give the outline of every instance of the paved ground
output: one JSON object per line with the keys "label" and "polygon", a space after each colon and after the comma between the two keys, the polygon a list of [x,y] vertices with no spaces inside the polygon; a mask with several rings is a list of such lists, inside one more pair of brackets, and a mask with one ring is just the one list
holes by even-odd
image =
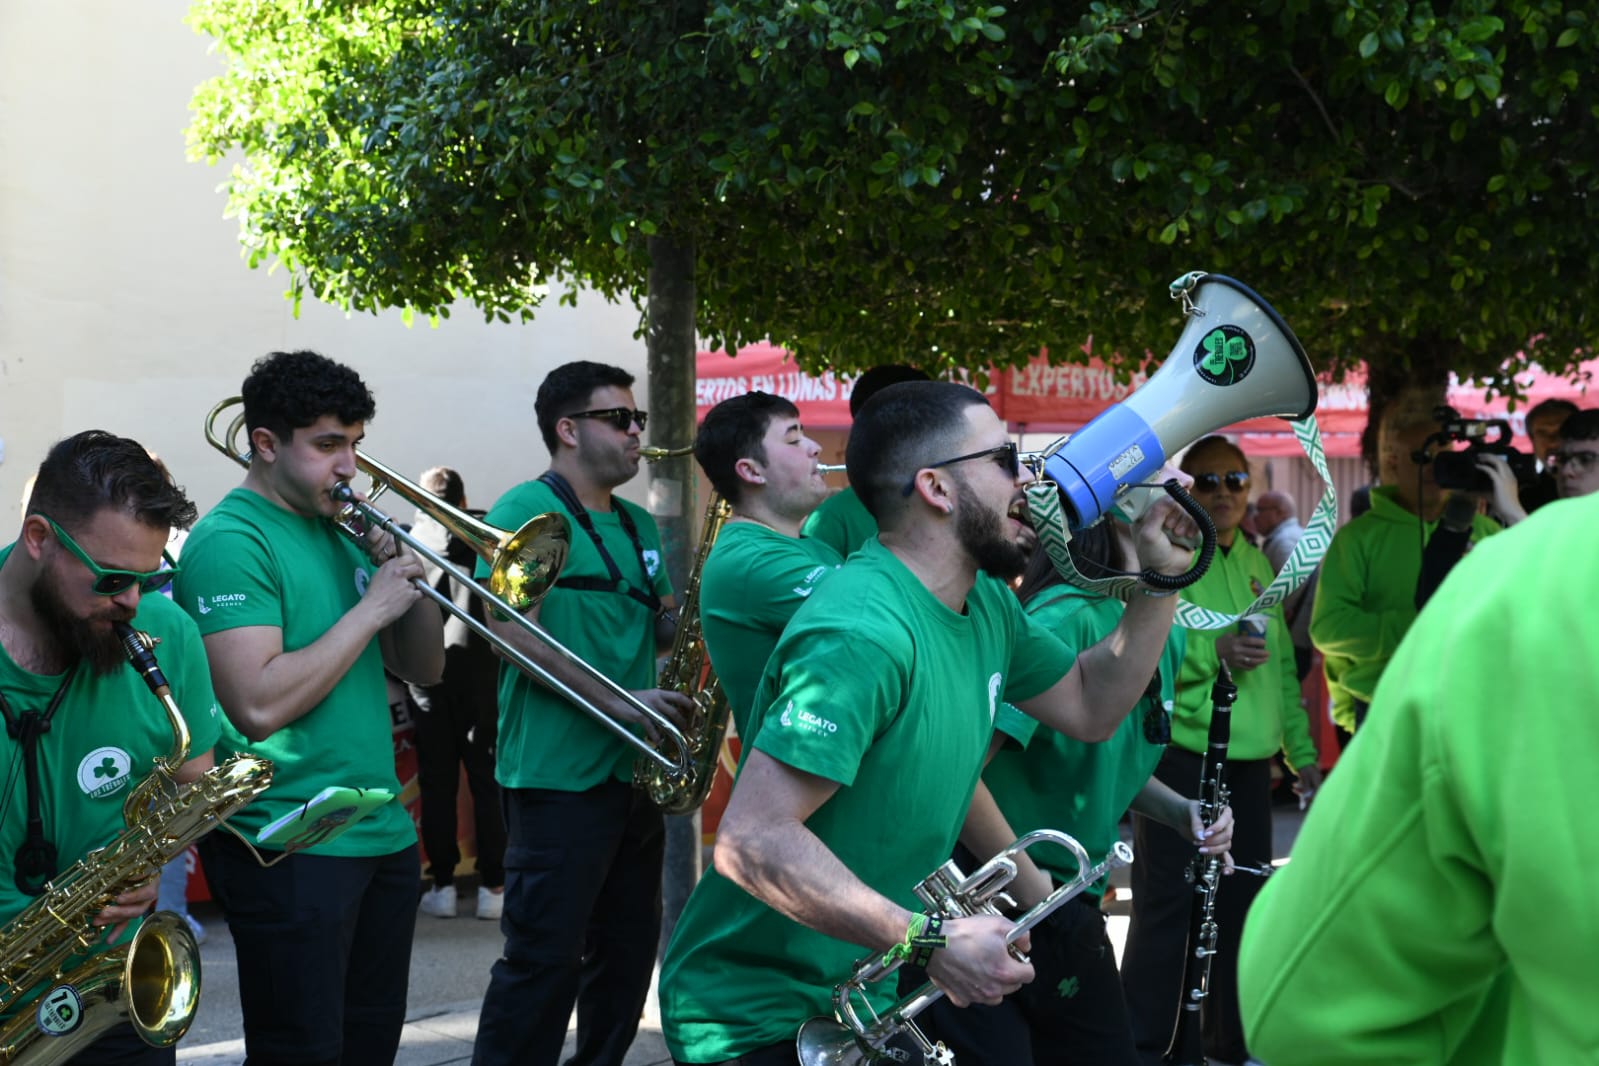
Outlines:
{"label": "paved ground", "polygon": [[[462,916],[447,921],[421,915],[417,918],[406,1026],[396,1066],[438,1066],[469,1063],[481,999],[488,982],[489,969],[503,945],[496,922],[476,921],[471,915],[475,892],[462,898]],[[209,932],[201,951],[204,976],[204,993],[196,1021],[178,1051],[178,1061],[189,1066],[234,1066],[244,1058],[237,998],[237,963],[232,942],[217,910],[203,903],[194,910]],[[629,1066],[669,1066],[671,1061],[661,1036],[653,992],[637,1039],[626,1061]],[[1108,906],[1110,931],[1119,956],[1126,931],[1129,899],[1125,869],[1112,876],[1120,888],[1118,898]],[[1290,807],[1278,807],[1275,819],[1275,855],[1286,856],[1301,822],[1300,812]],[[569,1034],[567,1052],[573,1050]]]}

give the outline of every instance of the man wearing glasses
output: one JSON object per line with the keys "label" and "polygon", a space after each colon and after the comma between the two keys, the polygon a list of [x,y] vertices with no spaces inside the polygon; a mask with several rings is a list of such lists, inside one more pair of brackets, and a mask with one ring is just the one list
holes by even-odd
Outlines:
{"label": "man wearing glasses", "polygon": [[[1000,419],[976,390],[945,382],[908,382],[887,387],[866,404],[852,429],[847,455],[850,481],[881,530],[795,612],[771,657],[754,704],[752,733],[717,840],[715,862],[685,907],[662,965],[661,1002],[666,1041],[678,1063],[793,1064],[795,1029],[810,1015],[831,1015],[831,990],[866,952],[926,953],[928,972],[955,1004],[994,1002],[1032,978],[1032,969],[1006,952],[1010,921],[989,915],[924,925],[911,888],[948,857],[967,813],[1002,700],[1071,736],[1104,740],[1143,693],[1166,642],[1175,599],[1136,596],[1110,637],[1077,656],[1025,615],[1005,582],[1020,573],[1036,537],[1027,520],[1024,488],[1030,480]],[[1193,523],[1164,499],[1139,521],[1136,547],[1141,566],[1178,574],[1191,556],[1167,537],[1194,535]],[[892,979],[868,992],[878,1009],[895,997]]]}
{"label": "man wearing glasses", "polygon": [[1599,410],[1579,410],[1567,418],[1561,426],[1561,445],[1548,458],[1555,471],[1560,499],[1567,499],[1599,492]]}
{"label": "man wearing glasses", "polygon": [[[661,812],[631,782],[636,751],[578,707],[516,668],[501,665],[497,770],[507,817],[506,881],[501,925],[507,940],[483,1002],[473,1060],[477,1064],[557,1065],[575,1002],[579,1021],[575,1061],[590,1066],[620,1066],[637,1030],[653,970],[659,937],[664,827]],[[631,375],[613,366],[579,360],[555,368],[540,385],[535,402],[537,423],[552,460],[544,475],[510,489],[485,516],[491,525],[514,530],[539,513],[563,513],[572,524],[569,555],[553,590],[527,613],[570,651],[680,726],[693,706],[688,696],[656,688],[656,654],[673,636],[667,612],[674,606],[656,524],[645,510],[611,494],[638,473],[646,412],[635,409]],[[618,720],[639,723],[640,715],[541,641],[506,620],[489,619],[496,633]]]}
{"label": "man wearing glasses", "polygon": [[[241,387],[251,456],[244,480],[198,523],[186,542],[174,596],[203,632],[215,686],[226,717],[220,751],[249,751],[275,762],[273,786],[231,823],[251,837],[280,816],[296,812],[329,786],[398,791],[384,668],[409,681],[434,685],[443,669],[443,634],[440,610],[417,591],[422,564],[383,531],[373,531],[360,545],[331,521],[342,508],[331,492],[357,475],[356,446],[376,408],[371,394],[355,371],[312,351],[276,352],[256,362]],[[200,845],[204,869],[237,946],[246,1056],[251,1063],[391,1063],[403,1028],[420,870],[415,828],[402,804],[390,801],[335,839],[291,853],[276,848],[269,867],[232,834],[213,834]]]}
{"label": "man wearing glasses", "polygon": [[[17,540],[0,551],[0,705],[5,725],[0,743],[0,925],[10,921],[42,893],[46,882],[125,831],[123,804],[132,788],[174,745],[167,716],[129,662],[112,624],[129,623],[161,640],[160,661],[190,731],[190,757],[176,777],[187,783],[211,767],[220,723],[200,635],[184,613],[160,593],[175,573],[162,565],[170,531],[193,522],[196,508],[138,442],[99,431],[87,431],[53,445],[37,474]],[[156,870],[147,883],[124,892],[96,916],[96,953],[127,943],[134,931],[129,924],[147,911],[157,896]],[[151,1049],[124,1022],[83,1051],[73,1062],[158,1064],[175,1062],[175,1048]]]}

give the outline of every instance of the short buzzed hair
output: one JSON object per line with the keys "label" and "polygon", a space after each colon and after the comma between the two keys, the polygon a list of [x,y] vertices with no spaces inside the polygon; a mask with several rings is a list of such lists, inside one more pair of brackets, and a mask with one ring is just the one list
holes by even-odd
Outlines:
{"label": "short buzzed hair", "polygon": [[845,455],[849,481],[863,505],[884,529],[895,528],[906,508],[900,489],[922,467],[949,457],[947,453],[959,443],[966,430],[965,410],[988,402],[982,394],[966,385],[936,381],[911,381],[891,385],[879,392],[863,407],[852,428]]}
{"label": "short buzzed hair", "polygon": [[1559,432],[1562,441],[1571,441],[1575,440],[1586,441],[1599,440],[1599,409],[1586,409],[1577,411],[1569,416],[1561,425]]}
{"label": "short buzzed hair", "polygon": [[705,415],[694,442],[694,456],[715,490],[731,503],[738,503],[745,486],[734,470],[739,460],[749,458],[765,464],[764,438],[773,419],[798,416],[799,409],[786,398],[761,391],[753,391],[719,402]]}

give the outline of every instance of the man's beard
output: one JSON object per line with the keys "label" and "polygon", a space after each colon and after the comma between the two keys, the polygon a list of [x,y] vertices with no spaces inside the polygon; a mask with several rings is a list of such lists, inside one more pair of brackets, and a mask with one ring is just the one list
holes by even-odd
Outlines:
{"label": "man's beard", "polygon": [[[46,577],[41,577],[30,588],[30,598],[34,611],[43,622],[57,648],[66,655],[70,663],[86,662],[97,675],[108,675],[127,661],[125,649],[112,629],[99,630],[89,621],[74,616]],[[130,614],[124,620],[132,620]]]}
{"label": "man's beard", "polygon": [[1006,516],[962,502],[956,509],[956,531],[959,542],[980,570],[1003,581],[1009,581],[1022,574],[1027,565],[1030,553],[1006,534]]}

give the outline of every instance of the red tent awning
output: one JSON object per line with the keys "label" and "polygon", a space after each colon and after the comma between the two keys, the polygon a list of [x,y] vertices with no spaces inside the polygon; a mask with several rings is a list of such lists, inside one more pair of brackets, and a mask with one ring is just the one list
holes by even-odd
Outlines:
{"label": "red tent awning", "polygon": [[[1035,433],[1071,433],[1142,384],[1146,376],[1139,373],[1123,384],[1097,357],[1085,364],[1051,365],[1046,350],[1026,366],[994,373],[988,397],[998,413],[1016,430]],[[848,403],[854,376],[810,375],[800,371],[783,348],[765,342],[740,349],[735,357],[724,352],[699,351],[697,358],[697,413],[700,418],[717,402],[755,389],[783,396],[799,406],[804,423],[815,428],[846,428],[850,422]],[[1504,418],[1512,425],[1516,447],[1530,452],[1524,424],[1525,412],[1544,399],[1563,396],[1583,405],[1585,393],[1566,379],[1534,370],[1522,377],[1524,399],[1511,414],[1505,397],[1487,398],[1484,388],[1456,382],[1448,389],[1448,402],[1467,418]],[[1329,456],[1358,456],[1359,438],[1369,415],[1364,375],[1353,371],[1340,383],[1321,381],[1316,415]],[[1238,436],[1246,453],[1263,456],[1299,454],[1299,448],[1284,420],[1263,417],[1223,428],[1219,431]],[[1599,360],[1591,360],[1581,368],[1588,381],[1599,377]]]}

